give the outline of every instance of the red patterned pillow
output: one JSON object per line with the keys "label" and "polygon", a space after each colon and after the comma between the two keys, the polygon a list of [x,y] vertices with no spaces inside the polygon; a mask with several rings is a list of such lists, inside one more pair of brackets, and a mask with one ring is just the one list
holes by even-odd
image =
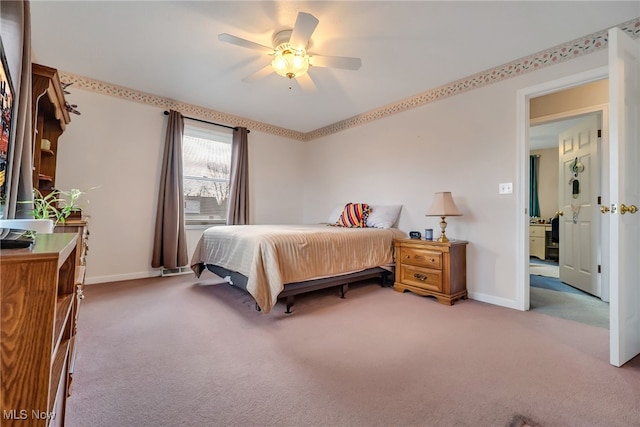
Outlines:
{"label": "red patterned pillow", "polygon": [[342,213],[338,219],[336,225],[344,227],[366,227],[366,220],[370,212],[370,208],[368,204],[364,203],[349,203],[345,205]]}

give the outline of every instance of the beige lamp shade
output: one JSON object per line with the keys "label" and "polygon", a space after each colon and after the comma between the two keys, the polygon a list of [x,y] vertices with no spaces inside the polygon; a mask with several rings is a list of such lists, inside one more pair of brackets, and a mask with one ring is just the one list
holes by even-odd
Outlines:
{"label": "beige lamp shade", "polygon": [[451,192],[439,192],[434,194],[434,198],[432,204],[425,216],[437,216],[441,217],[440,228],[441,226],[441,235],[438,240],[440,242],[448,242],[449,240],[445,234],[445,231],[447,224],[444,217],[451,216],[461,216],[462,214],[458,209],[455,204],[452,197]]}
{"label": "beige lamp shade", "polygon": [[461,216],[462,214],[458,209],[455,204],[452,197],[451,192],[439,192],[435,194],[432,204],[430,208],[426,214],[426,216]]}

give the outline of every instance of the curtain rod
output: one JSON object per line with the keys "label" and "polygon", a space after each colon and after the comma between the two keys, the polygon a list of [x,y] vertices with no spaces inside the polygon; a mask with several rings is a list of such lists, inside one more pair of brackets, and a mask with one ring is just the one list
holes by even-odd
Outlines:
{"label": "curtain rod", "polygon": [[[239,127],[235,127],[217,123],[191,117],[183,116],[186,119],[214,125],[227,128],[230,129],[237,130],[238,128]],[[165,110],[163,115],[169,115],[170,113],[171,112]],[[247,133],[250,133],[250,130],[247,130]]]}

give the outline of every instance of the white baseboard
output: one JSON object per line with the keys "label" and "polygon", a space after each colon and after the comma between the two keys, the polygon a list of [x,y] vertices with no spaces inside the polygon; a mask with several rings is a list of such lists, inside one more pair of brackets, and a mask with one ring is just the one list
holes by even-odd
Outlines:
{"label": "white baseboard", "polygon": [[131,280],[161,276],[164,277],[177,275],[194,274],[193,270],[188,266],[184,266],[176,269],[170,269],[160,268],[149,271],[133,273],[109,275],[88,277],[85,277],[85,284],[89,285],[93,284]]}
{"label": "white baseboard", "polygon": [[521,311],[518,306],[517,301],[485,294],[470,291],[468,294],[468,298],[478,301],[500,306],[517,310]]}
{"label": "white baseboard", "polygon": [[143,272],[122,274],[110,275],[87,277],[85,279],[85,284],[87,285],[110,282],[115,282],[119,281],[140,279],[144,278],[157,277],[161,276],[161,269],[156,270]]}
{"label": "white baseboard", "polygon": [[161,273],[162,277],[163,277],[188,274],[194,274],[193,270],[188,266],[182,266],[184,267],[180,267],[173,269],[169,269],[163,268],[161,269]]}

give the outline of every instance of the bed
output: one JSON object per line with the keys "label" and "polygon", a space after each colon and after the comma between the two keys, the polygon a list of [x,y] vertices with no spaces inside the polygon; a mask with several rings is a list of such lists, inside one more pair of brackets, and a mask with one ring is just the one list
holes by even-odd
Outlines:
{"label": "bed", "polygon": [[341,285],[344,297],[345,284],[376,276],[383,278],[392,270],[394,261],[393,238],[405,238],[407,234],[395,228],[357,227],[338,227],[327,224],[307,225],[236,225],[211,227],[203,233],[192,256],[190,266],[198,277],[207,269],[251,294],[260,310],[267,314],[280,298],[287,297],[287,314],[293,304],[293,296],[303,292]]}

